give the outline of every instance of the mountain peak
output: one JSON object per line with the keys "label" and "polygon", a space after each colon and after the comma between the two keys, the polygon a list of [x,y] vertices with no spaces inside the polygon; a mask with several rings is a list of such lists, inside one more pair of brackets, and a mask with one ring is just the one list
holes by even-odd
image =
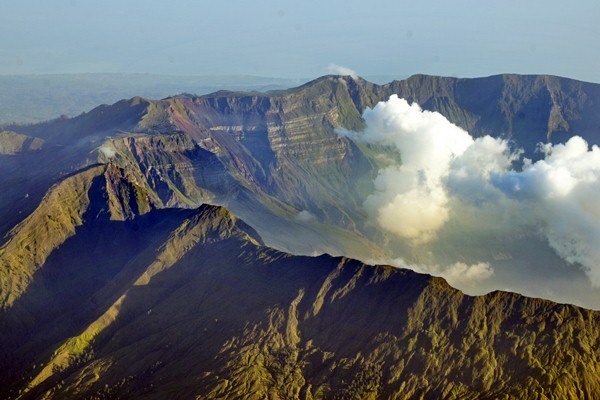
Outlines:
{"label": "mountain peak", "polygon": [[200,242],[219,240],[234,237],[259,245],[264,246],[264,242],[258,233],[254,229],[231,213],[228,209],[222,206],[207,204],[203,204],[195,210],[193,214],[180,228],[181,235],[187,234],[193,231],[201,235],[202,238]]}
{"label": "mountain peak", "polygon": [[[347,75],[339,75],[329,74],[314,79],[294,89],[300,89],[312,87],[314,86],[325,85],[344,83],[348,83],[352,82],[356,83],[365,84],[369,82],[360,77],[354,77]],[[294,90],[293,88],[289,90]]]}

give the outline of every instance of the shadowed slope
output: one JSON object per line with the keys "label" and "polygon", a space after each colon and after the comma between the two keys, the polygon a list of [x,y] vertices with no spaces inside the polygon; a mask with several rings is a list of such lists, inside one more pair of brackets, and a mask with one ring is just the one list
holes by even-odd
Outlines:
{"label": "shadowed slope", "polygon": [[25,292],[34,275],[45,263],[50,254],[76,233],[76,228],[84,224],[86,219],[91,220],[103,215],[112,220],[127,220],[148,212],[152,207],[147,196],[139,186],[129,180],[126,173],[113,164],[92,166],[67,178],[58,184],[54,185],[44,197],[36,210],[10,232],[5,244],[0,248],[0,308],[8,308]]}

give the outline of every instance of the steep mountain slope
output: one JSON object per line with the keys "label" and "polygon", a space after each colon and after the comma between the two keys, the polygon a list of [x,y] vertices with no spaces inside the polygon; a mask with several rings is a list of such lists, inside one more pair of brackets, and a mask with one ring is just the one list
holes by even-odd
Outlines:
{"label": "steep mountain slope", "polygon": [[[367,184],[372,165],[353,143],[333,133],[333,127],[361,127],[361,116],[350,94],[346,80],[337,78],[317,81],[292,90],[265,94],[220,92],[199,98],[177,97],[154,103],[134,130],[141,132],[185,132],[204,148],[219,157],[231,174],[245,186],[274,197],[298,210],[310,209],[319,216],[351,226],[362,211],[356,204],[357,186]],[[352,211],[352,218],[347,214]]]}
{"label": "steep mountain slope", "polygon": [[170,134],[123,134],[105,141],[98,152],[100,161],[113,163],[127,171],[148,193],[156,207],[196,207],[204,202],[219,204],[235,209],[237,213],[259,230],[267,241],[278,248],[303,253],[311,253],[316,250],[355,255],[363,254],[372,257],[380,257],[382,253],[375,244],[356,232],[348,231],[334,225],[321,224],[313,217],[305,221],[297,217],[298,211],[278,198],[267,193],[251,182],[239,178],[234,171],[229,170],[217,155],[200,147],[186,134],[179,132]]}
{"label": "steep mountain slope", "polygon": [[79,308],[98,290],[111,280],[124,264],[161,240],[189,214],[190,210],[172,209],[156,210],[146,194],[125,172],[113,164],[92,166],[69,177],[51,188],[35,211],[11,231],[6,242],[0,249],[0,329],[1,333],[0,356],[3,382],[10,382],[19,377],[20,370],[15,367],[37,356],[53,343],[64,338],[69,331],[93,315],[93,309]]}
{"label": "steep mountain slope", "polygon": [[37,206],[48,189],[65,177],[83,168],[97,163],[97,155],[94,151],[106,137],[114,135],[121,129],[129,129],[147,104],[137,97],[129,101],[122,101],[110,106],[101,106],[74,119],[62,118],[38,124],[13,127],[20,134],[27,133],[32,143],[43,143],[42,150],[22,152],[11,155],[0,155],[0,185],[3,189],[3,194],[0,198],[0,237],[4,236],[10,229],[29,215]]}
{"label": "steep mountain slope", "polygon": [[7,241],[0,249],[0,271],[2,278],[0,289],[0,308],[10,307],[27,289],[36,272],[44,265],[53,251],[75,234],[78,227],[83,225],[87,220],[97,218],[103,214],[110,220],[124,221],[149,212],[153,207],[146,193],[137,185],[129,180],[126,172],[111,164],[93,166],[67,178],[52,188],[45,196],[36,210],[10,232]]}
{"label": "steep mountain slope", "polygon": [[314,258],[294,256],[265,247],[254,230],[221,207],[203,206],[188,214],[162,243],[130,259],[90,300],[79,304],[89,318],[72,327],[70,334],[36,355],[29,365],[12,365],[12,371],[21,369],[21,379],[3,387],[5,397],[34,398],[163,398],[167,397],[206,398],[419,398],[592,399],[600,390],[600,313],[499,291],[480,297],[469,297],[448,286],[442,279],[384,266],[369,266],[354,260],[326,255]]}

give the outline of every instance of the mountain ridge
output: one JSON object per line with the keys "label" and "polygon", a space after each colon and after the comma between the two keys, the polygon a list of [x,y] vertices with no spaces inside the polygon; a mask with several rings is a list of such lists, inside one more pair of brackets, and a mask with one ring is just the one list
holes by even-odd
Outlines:
{"label": "mountain ridge", "polygon": [[53,350],[41,354],[22,385],[27,388],[19,398],[56,398],[89,396],[103,398],[130,396],[149,399],[170,396],[199,396],[205,398],[273,396],[288,398],[416,398],[425,397],[530,399],[556,395],[562,398],[592,398],[600,383],[594,371],[600,363],[600,312],[499,291],[482,296],[470,297],[451,287],[442,279],[388,266],[371,266],[341,256],[298,257],[265,247],[254,231],[222,207],[204,205],[187,215],[150,257],[125,263],[118,278],[95,295],[97,318],[71,331],[77,333],[52,346]]}

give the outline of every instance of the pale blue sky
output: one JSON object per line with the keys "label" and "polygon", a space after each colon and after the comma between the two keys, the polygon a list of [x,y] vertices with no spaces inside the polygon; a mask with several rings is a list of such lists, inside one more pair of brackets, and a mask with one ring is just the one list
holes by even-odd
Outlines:
{"label": "pale blue sky", "polygon": [[400,77],[418,73],[472,77],[508,72],[523,73],[550,73],[600,83],[600,1],[584,0],[568,2],[530,0],[376,1],[335,0],[273,1],[201,1],[183,0],[159,1],[107,0],[97,1],[69,0],[2,0],[0,7],[0,74],[96,72],[133,72],[190,75],[218,75],[241,74],[295,78],[309,78],[327,74],[330,62],[356,70],[359,75],[390,75]]}

